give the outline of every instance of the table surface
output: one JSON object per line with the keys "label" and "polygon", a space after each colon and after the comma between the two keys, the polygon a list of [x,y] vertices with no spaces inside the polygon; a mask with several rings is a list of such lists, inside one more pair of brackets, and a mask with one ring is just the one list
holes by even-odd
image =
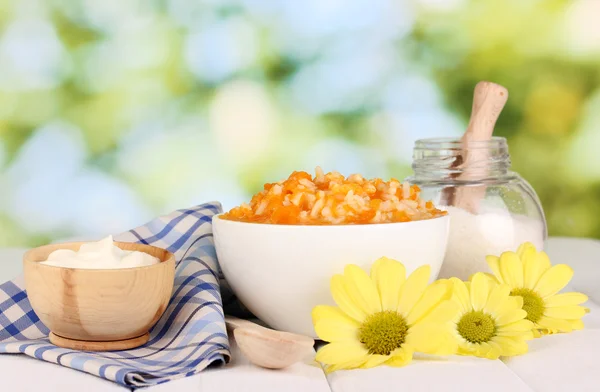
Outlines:
{"label": "table surface", "polygon": [[[416,360],[405,368],[378,367],[366,370],[339,371],[326,376],[311,357],[286,369],[277,371],[262,369],[252,365],[242,356],[233,340],[231,344],[233,359],[227,366],[206,370],[196,375],[146,389],[151,392],[218,391],[303,391],[320,392],[328,391],[343,392],[387,390],[391,384],[406,391],[507,391],[517,392],[546,391],[600,391],[600,362],[594,357],[600,346],[600,241],[569,238],[550,238],[545,246],[554,264],[567,263],[573,267],[575,275],[568,289],[586,293],[591,298],[587,305],[592,312],[584,317],[586,329],[569,334],[548,336],[530,342],[530,352],[526,355],[501,361],[456,356],[434,361]],[[45,390],[66,392],[83,390],[87,392],[108,391],[126,391],[124,387],[91,375],[21,355],[0,355],[0,391],[39,391],[42,386]],[[24,250],[3,248],[0,252],[0,282],[13,278],[21,272],[21,257]]]}

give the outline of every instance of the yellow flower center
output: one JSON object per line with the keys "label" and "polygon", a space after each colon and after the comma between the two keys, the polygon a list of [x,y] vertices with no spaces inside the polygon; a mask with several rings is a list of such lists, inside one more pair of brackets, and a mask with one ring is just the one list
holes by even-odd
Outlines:
{"label": "yellow flower center", "polygon": [[516,288],[511,291],[510,295],[515,296],[521,296],[523,299],[523,305],[522,309],[526,311],[527,315],[526,319],[532,322],[537,323],[543,315],[545,308],[543,299],[535,292],[533,290],[526,288]]}
{"label": "yellow flower center", "polygon": [[405,341],[408,330],[408,325],[402,316],[398,313],[394,311],[381,311],[368,316],[359,329],[359,341],[366,346],[370,354],[388,355],[394,350],[400,347]]}
{"label": "yellow flower center", "polygon": [[472,343],[481,343],[489,341],[496,333],[496,326],[493,318],[489,315],[481,311],[472,311],[463,315],[457,325],[457,329],[459,333],[463,338]]}

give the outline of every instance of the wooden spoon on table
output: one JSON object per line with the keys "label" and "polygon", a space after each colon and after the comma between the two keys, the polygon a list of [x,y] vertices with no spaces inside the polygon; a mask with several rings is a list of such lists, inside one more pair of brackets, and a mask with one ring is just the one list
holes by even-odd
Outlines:
{"label": "wooden spoon on table", "polygon": [[232,331],[238,346],[242,352],[251,363],[264,368],[275,369],[282,369],[302,360],[310,355],[314,354],[314,340],[309,337],[292,333],[273,330],[266,328],[247,320],[240,319],[230,316],[226,316],[225,321],[228,330]]}
{"label": "wooden spoon on table", "polygon": [[[464,149],[461,156],[455,163],[455,167],[467,169],[456,178],[461,181],[476,180],[485,176],[487,170],[485,164],[475,167],[468,167],[478,161],[486,162],[489,157],[489,153],[486,148],[478,149],[470,147],[471,142],[491,140],[495,124],[508,98],[508,92],[505,87],[488,81],[482,81],[475,86],[471,115],[468,127],[461,140]],[[484,197],[486,186],[478,186],[472,187],[466,186],[464,187],[448,189],[445,193],[446,205],[453,205],[473,213],[478,213],[479,201]]]}

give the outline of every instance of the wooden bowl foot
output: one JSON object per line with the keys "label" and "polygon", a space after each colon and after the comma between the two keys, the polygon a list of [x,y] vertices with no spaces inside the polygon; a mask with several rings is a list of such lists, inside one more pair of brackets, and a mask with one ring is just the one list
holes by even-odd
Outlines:
{"label": "wooden bowl foot", "polygon": [[114,351],[132,349],[140,346],[149,341],[149,332],[139,337],[129,339],[112,341],[90,341],[76,340],[63,337],[50,332],[49,337],[50,342],[55,345],[60,347],[83,351]]}

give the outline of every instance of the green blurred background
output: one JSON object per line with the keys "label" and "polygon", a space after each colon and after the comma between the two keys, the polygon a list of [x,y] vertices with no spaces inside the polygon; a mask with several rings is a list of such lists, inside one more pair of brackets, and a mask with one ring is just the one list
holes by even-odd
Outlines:
{"label": "green blurred background", "polygon": [[211,200],[220,200],[227,209],[249,198],[264,182],[277,180],[298,169],[312,171],[316,165],[348,174],[359,172],[370,177],[404,177],[411,174],[411,152],[415,139],[438,136],[458,136],[466,129],[474,84],[483,79],[506,85],[511,95],[497,125],[496,134],[509,139],[513,167],[536,188],[547,214],[550,235],[600,237],[600,27],[600,1],[518,0],[334,0],[280,1],[258,0],[142,0],[138,1],[0,0],[0,246],[31,246],[64,238],[99,236],[128,229],[164,212]]}

